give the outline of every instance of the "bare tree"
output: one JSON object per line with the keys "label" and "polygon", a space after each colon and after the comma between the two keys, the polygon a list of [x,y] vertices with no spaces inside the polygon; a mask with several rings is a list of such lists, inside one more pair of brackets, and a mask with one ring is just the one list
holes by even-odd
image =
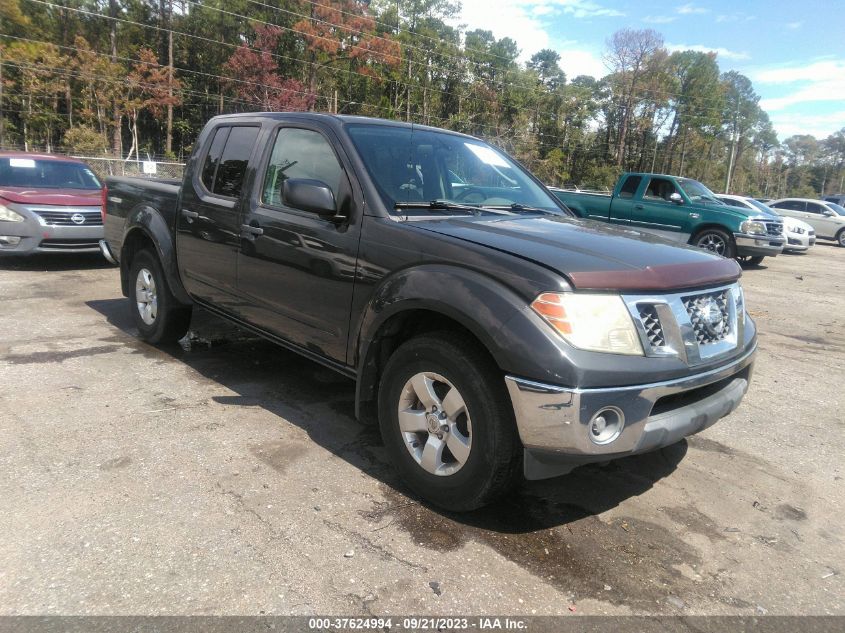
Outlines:
{"label": "bare tree", "polygon": [[634,108],[637,88],[649,69],[650,64],[656,53],[663,49],[664,41],[660,34],[650,29],[641,30],[621,29],[613,34],[607,43],[607,50],[604,57],[605,64],[613,74],[618,87],[620,110],[620,126],[616,156],[617,168],[623,164],[629,127]]}

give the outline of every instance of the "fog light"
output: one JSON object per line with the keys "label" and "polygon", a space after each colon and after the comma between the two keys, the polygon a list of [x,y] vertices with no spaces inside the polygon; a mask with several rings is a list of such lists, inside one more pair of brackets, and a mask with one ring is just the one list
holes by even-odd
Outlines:
{"label": "fog light", "polygon": [[17,236],[8,236],[0,235],[0,247],[7,246],[15,246],[20,243],[21,237]]}
{"label": "fog light", "polygon": [[589,428],[588,432],[591,440],[597,444],[607,444],[618,438],[622,430],[624,423],[624,415],[621,410],[615,407],[606,407],[597,412],[590,421],[588,426]]}

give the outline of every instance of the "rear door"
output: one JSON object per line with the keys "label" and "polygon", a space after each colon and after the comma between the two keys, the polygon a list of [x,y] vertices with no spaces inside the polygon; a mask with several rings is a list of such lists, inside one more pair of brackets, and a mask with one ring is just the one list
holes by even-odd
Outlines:
{"label": "rear door", "polygon": [[[351,301],[356,272],[357,253],[360,234],[362,196],[346,156],[335,149],[332,133],[319,126],[299,123],[282,125],[272,133],[251,197],[244,210],[238,261],[238,289],[245,299],[240,311],[245,319],[285,339],[341,362],[345,362]],[[331,187],[339,212],[347,216],[347,221],[337,222],[287,204],[282,195],[284,181],[290,178],[319,180]]]}
{"label": "rear door", "polygon": [[[689,200],[670,178],[656,177],[646,177],[647,181],[644,186],[640,187],[641,192],[635,197],[632,206],[630,227],[644,229],[676,241],[687,242],[691,234],[691,219],[688,207]],[[683,199],[685,204],[678,204],[671,201],[670,196],[674,193],[679,193]]]}
{"label": "rear door", "polygon": [[188,292],[194,297],[231,311],[236,304],[236,276],[237,254],[240,243],[240,230],[239,207],[250,161],[254,152],[260,127],[256,125],[222,125],[211,132],[212,136],[206,144],[208,148],[194,166],[192,180],[183,186],[178,218],[176,239],[177,259],[181,278]]}
{"label": "rear door", "polygon": [[610,205],[610,216],[609,221],[612,223],[629,225],[631,223],[635,201],[643,180],[642,176],[636,175],[626,176],[617,194],[613,196]]}
{"label": "rear door", "polygon": [[818,234],[818,228],[810,220],[806,211],[806,202],[801,200],[785,200],[774,204],[770,204],[773,208],[777,209],[778,213],[784,216],[796,218],[811,224]]}

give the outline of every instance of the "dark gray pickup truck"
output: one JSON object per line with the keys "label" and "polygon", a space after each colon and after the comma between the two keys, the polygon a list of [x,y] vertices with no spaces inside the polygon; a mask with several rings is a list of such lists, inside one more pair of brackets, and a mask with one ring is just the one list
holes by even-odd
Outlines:
{"label": "dark gray pickup truck", "polygon": [[700,249],[672,244],[661,238],[572,218],[542,184],[507,155],[475,138],[432,128],[357,117],[298,113],[234,115],[212,118],[198,139],[182,183],[111,177],[107,182],[104,253],[120,263],[121,282],[141,337],[152,343],[171,343],[186,334],[195,304],[356,380],[356,415],[378,420],[387,452],[409,486],[424,498],[447,509],[466,510],[486,504],[524,477],[535,480],[566,473],[576,466],[661,448],[706,428],[738,407],[748,387],[756,345],[755,325],[746,312],[738,264]]}

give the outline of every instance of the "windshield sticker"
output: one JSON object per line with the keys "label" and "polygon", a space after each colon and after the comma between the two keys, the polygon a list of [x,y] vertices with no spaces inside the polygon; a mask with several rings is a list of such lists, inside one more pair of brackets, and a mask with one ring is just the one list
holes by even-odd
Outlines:
{"label": "windshield sticker", "polygon": [[474,155],[487,165],[509,168],[509,164],[499,155],[495,151],[488,147],[469,143],[464,143],[467,148],[472,151]]}
{"label": "windshield sticker", "polygon": [[36,166],[35,160],[31,159],[15,158],[10,158],[9,161],[10,167],[27,168],[34,169]]}

